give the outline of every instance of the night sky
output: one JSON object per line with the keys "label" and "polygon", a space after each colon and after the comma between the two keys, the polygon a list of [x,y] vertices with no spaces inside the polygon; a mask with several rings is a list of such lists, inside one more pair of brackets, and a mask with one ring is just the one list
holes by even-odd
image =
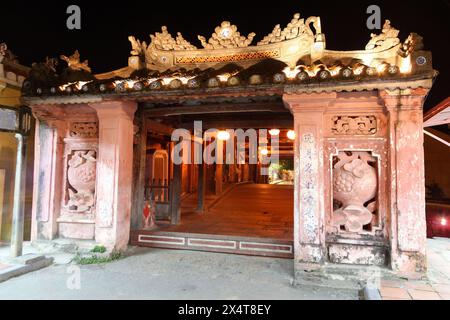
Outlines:
{"label": "night sky", "polygon": [[[256,33],[255,43],[270,32],[276,24],[280,24],[283,29],[291,19],[294,13],[299,12],[304,19],[310,16],[321,16],[322,30],[326,37],[327,48],[333,50],[346,50],[363,49],[370,38],[371,31],[366,28],[367,15],[366,10],[369,5],[376,4],[380,6],[382,11],[382,20],[389,19],[394,27],[400,30],[400,39],[404,41],[410,32],[416,32],[424,37],[425,49],[433,52],[433,65],[440,73],[426,102],[425,109],[429,109],[449,95],[450,0],[400,1],[336,1],[310,0],[284,1],[280,0],[264,1],[236,1],[232,0],[198,1],[149,0],[145,1],[73,1],[3,1],[0,10],[0,42],[6,42],[22,64],[29,65],[33,62],[44,60],[46,56],[56,57],[62,54],[71,55],[75,49],[79,49],[82,60],[87,59],[94,73],[106,72],[126,66],[130,48],[127,36],[132,35],[149,43],[149,33],[159,32],[162,25],[166,25],[174,37],[178,31],[193,44],[200,46],[197,35],[203,35],[208,39],[216,26],[223,20],[228,20],[237,26],[241,34]],[[82,13],[81,30],[67,30],[66,25],[66,7],[71,4],[80,5]]]}

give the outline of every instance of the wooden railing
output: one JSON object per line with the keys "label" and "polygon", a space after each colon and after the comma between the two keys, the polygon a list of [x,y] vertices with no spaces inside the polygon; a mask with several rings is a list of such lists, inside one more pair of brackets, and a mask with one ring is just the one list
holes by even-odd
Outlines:
{"label": "wooden railing", "polygon": [[170,188],[171,182],[167,179],[152,179],[154,180],[150,184],[145,186],[145,199],[148,200],[152,199],[153,200],[157,203],[163,203],[165,204],[169,203],[170,199]]}
{"label": "wooden railing", "polygon": [[145,200],[154,200],[156,207],[156,216],[157,220],[165,220],[170,219],[171,197],[171,191],[172,181],[167,179],[153,179],[150,184],[146,185],[144,193]]}

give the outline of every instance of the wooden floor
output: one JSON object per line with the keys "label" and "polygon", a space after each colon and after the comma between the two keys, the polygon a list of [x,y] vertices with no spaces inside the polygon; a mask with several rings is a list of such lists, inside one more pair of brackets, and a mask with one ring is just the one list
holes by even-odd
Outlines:
{"label": "wooden floor", "polygon": [[231,187],[222,197],[207,196],[206,206],[210,208],[206,213],[200,214],[196,213],[196,196],[192,195],[184,198],[182,202],[181,222],[179,225],[159,224],[158,228],[149,230],[132,230],[131,235],[131,243],[134,245],[151,247],[218,252],[288,258],[293,258],[293,186],[271,185],[242,184]]}
{"label": "wooden floor", "polygon": [[202,214],[195,213],[195,206],[191,205],[197,203],[191,197],[187,198],[182,204],[182,208],[181,225],[160,227],[161,231],[198,233],[199,234],[213,234],[252,237],[259,237],[284,240],[293,240],[293,187],[291,186],[256,184],[243,184],[235,187],[227,194],[223,197],[207,212]]}

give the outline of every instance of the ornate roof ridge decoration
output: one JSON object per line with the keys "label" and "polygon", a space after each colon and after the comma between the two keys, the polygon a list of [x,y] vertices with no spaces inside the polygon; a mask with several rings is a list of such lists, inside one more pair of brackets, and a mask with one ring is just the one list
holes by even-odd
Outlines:
{"label": "ornate roof ridge decoration", "polygon": [[0,61],[1,63],[4,59],[5,60],[9,61],[13,63],[19,64],[17,57],[11,50],[9,50],[7,45],[5,42],[1,42],[3,43],[0,43]]}
{"label": "ornate roof ridge decoration", "polygon": [[312,23],[316,31],[317,35],[321,35],[321,25],[319,17],[310,17],[305,21],[304,19],[300,19],[300,14],[296,13],[290,23],[282,30],[279,24],[275,26],[272,32],[268,35],[263,38],[257,45],[266,45],[272,43],[278,43],[286,40],[290,40],[299,37],[304,34],[314,37],[314,33],[310,27],[311,23]]}
{"label": "ornate roof ridge decoration", "polygon": [[0,57],[2,58],[6,55],[7,51],[7,44],[3,42],[4,43],[0,43]]}
{"label": "ornate roof ridge decoration", "polygon": [[320,17],[310,17],[302,20],[299,14],[295,14],[292,20],[282,31],[278,24],[272,32],[256,45],[250,45],[254,35],[241,36],[236,27],[226,21],[217,27],[211,39],[200,38],[204,48],[198,48],[186,41],[180,33],[175,39],[164,26],[161,32],[151,36],[150,45],[130,35],[132,49],[128,67],[96,76],[92,75],[86,61],[81,64],[78,50],[70,57],[60,56],[70,65],[59,75],[50,61],[33,65],[30,75],[24,83],[23,90],[24,96],[37,96],[46,97],[68,95],[107,95],[111,94],[136,95],[141,94],[151,96],[167,90],[167,97],[177,91],[188,92],[212,92],[224,90],[223,95],[229,95],[234,90],[246,88],[251,91],[258,86],[270,91],[271,87],[275,88],[293,85],[301,90],[322,90],[322,88],[339,91],[341,87],[365,87],[378,88],[393,81],[407,84],[419,77],[429,80],[435,77],[431,53],[423,50],[423,42],[421,37],[413,32],[402,44],[398,37],[399,31],[391,26],[390,21],[386,21],[380,35],[372,34],[369,42],[364,50],[336,51],[325,49],[325,37],[321,29]]}
{"label": "ornate roof ridge decoration", "polygon": [[[166,26],[162,26],[161,33],[156,32],[155,35],[150,35],[151,41],[150,45],[154,47],[159,50],[169,51],[174,50],[174,51],[191,50],[196,50],[197,48],[184,39],[181,33],[177,32],[177,37],[174,39],[168,31]],[[143,44],[145,45],[145,41]]]}
{"label": "ornate roof ridge decoration", "polygon": [[256,62],[267,59],[277,59],[285,62],[293,67],[301,57],[314,51],[313,44],[318,49],[325,49],[325,38],[321,31],[320,17],[311,17],[301,20],[298,12],[283,31],[278,24],[274,30],[262,40],[255,45],[251,45],[256,33],[251,33],[247,36],[243,36],[238,30],[237,26],[228,21],[224,21],[216,27],[214,32],[208,40],[203,36],[197,36],[203,48],[198,48],[183,38],[182,33],[177,33],[176,39],[169,33],[166,26],[162,26],[162,31],[150,36],[151,40],[149,45],[145,42],[141,42],[132,36],[128,37],[132,47],[129,66],[134,69],[140,69],[147,68],[161,71],[176,67],[191,69],[199,68],[206,69],[213,65],[224,65],[228,63],[236,63],[244,67],[248,67]]}
{"label": "ornate roof ridge decoration", "polygon": [[379,35],[372,33],[371,35],[371,39],[366,46],[364,50],[384,49],[388,49],[394,47],[400,43],[400,39],[398,38],[399,30],[398,30],[391,26],[390,20],[386,20],[383,26],[382,31]]}
{"label": "ornate roof ridge decoration", "polygon": [[247,37],[241,35],[237,30],[237,26],[233,25],[228,21],[223,21],[220,26],[216,27],[214,32],[211,37],[207,42],[204,36],[198,36],[198,38],[201,42],[203,47],[206,49],[220,49],[239,48],[248,47],[251,43],[256,34],[251,32]]}
{"label": "ornate roof ridge decoration", "polygon": [[74,71],[79,71],[83,70],[89,73],[92,71],[88,65],[88,60],[83,61],[85,62],[80,62],[80,55],[77,49],[72,55],[68,57],[64,55],[60,55],[60,59],[64,60],[68,65],[68,68]]}

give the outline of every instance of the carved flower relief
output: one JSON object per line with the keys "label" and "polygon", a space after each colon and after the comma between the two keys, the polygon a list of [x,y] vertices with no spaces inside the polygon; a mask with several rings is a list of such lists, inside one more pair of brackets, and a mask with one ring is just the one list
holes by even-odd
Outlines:
{"label": "carved flower relief", "polygon": [[243,36],[237,31],[237,27],[229,22],[224,20],[220,26],[216,28],[210,39],[206,42],[206,38],[202,36],[198,36],[198,38],[205,49],[220,49],[227,48],[248,47],[251,43],[255,37],[255,33],[250,33],[247,37]]}
{"label": "carved flower relief", "polygon": [[75,122],[71,124],[71,127],[69,133],[70,137],[79,138],[94,138],[98,136],[98,126],[96,122]]}
{"label": "carved flower relief", "polygon": [[350,155],[342,151],[338,156],[339,161],[335,166],[333,172],[333,193],[334,199],[340,202],[342,206],[333,212],[333,224],[337,226],[344,226],[346,231],[351,232],[362,232],[364,226],[370,224],[373,218],[373,213],[376,209],[376,202],[374,201],[365,206],[368,201],[374,199],[376,195],[377,185],[377,176],[375,168],[369,165],[367,161],[374,162],[376,159],[366,152],[354,152]]}
{"label": "carved flower relief", "polygon": [[371,135],[377,133],[377,120],[375,116],[336,116],[332,118],[332,122],[333,121],[331,130],[334,134],[343,135],[350,135],[354,134],[361,135]]}
{"label": "carved flower relief", "polygon": [[94,204],[94,193],[96,177],[96,152],[92,150],[87,151],[73,151],[70,159],[68,162],[68,169],[67,173],[69,198],[68,205],[71,210],[78,212],[84,212],[90,209]]}

